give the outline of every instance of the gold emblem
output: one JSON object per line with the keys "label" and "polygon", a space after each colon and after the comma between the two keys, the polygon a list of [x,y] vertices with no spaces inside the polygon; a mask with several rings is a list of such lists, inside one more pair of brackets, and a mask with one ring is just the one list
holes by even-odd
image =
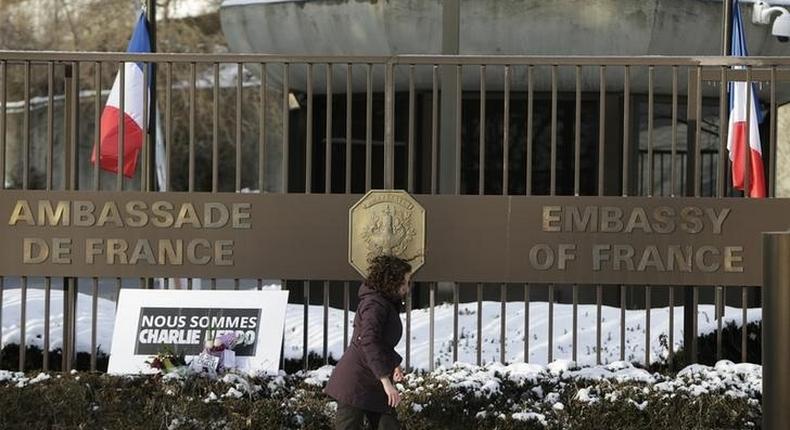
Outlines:
{"label": "gold emblem", "polygon": [[414,272],[424,264],[425,236],[425,209],[405,191],[397,190],[371,190],[349,210],[349,262],[362,276],[367,276],[369,261],[379,255],[393,255],[410,261]]}

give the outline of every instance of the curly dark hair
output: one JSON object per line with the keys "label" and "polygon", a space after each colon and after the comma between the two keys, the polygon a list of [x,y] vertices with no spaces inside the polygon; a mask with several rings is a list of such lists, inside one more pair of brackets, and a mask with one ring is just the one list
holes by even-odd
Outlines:
{"label": "curly dark hair", "polygon": [[399,289],[403,282],[407,274],[411,272],[412,268],[408,262],[400,258],[389,255],[381,255],[373,258],[370,262],[369,273],[366,280],[366,284],[371,288],[393,299],[400,299]]}

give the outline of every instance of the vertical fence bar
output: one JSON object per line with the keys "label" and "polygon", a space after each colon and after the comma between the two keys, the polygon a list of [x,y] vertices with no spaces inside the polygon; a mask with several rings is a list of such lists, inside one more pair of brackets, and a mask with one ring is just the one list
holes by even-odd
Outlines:
{"label": "vertical fence bar", "polygon": [[557,80],[558,80],[556,65],[551,65],[551,123],[550,127],[551,132],[550,137],[550,195],[556,195],[557,155],[557,120],[558,98]]}
{"label": "vertical fence bar", "polygon": [[332,142],[333,130],[332,126],[333,110],[333,97],[332,88],[333,72],[332,63],[326,65],[326,117],[325,140],[325,155],[324,178],[325,188],[324,192],[327,194],[331,193],[331,177],[332,155]]}
{"label": "vertical fence bar", "polygon": [[651,286],[645,286],[645,366],[649,366],[651,362],[650,363],[651,327]]}
{"label": "vertical fence bar", "polygon": [[27,190],[30,185],[29,181],[30,171],[30,149],[31,141],[30,110],[31,97],[30,95],[31,65],[30,61],[26,61],[24,68],[24,111],[23,118],[22,153],[23,166],[22,183],[22,188]]}
{"label": "vertical fence bar", "polygon": [[[307,92],[306,96],[307,100],[307,105],[305,139],[305,193],[312,193],[312,175],[313,137],[314,94],[313,81],[314,64],[308,62],[307,67]],[[328,104],[326,109],[329,109]]]}
{"label": "vertical fence bar", "polygon": [[620,287],[620,359],[621,361],[625,360],[625,348],[626,326],[626,295],[627,291],[625,286],[621,285]]}
{"label": "vertical fence bar", "polygon": [[370,190],[372,187],[372,113],[373,98],[372,87],[372,74],[373,64],[367,64],[366,73],[366,107],[365,150],[365,191]]}
{"label": "vertical fence bar", "polygon": [[438,66],[434,65],[432,68],[432,87],[431,128],[432,126],[431,135],[431,194],[437,194],[438,162],[438,106],[439,102],[438,99],[439,95],[438,90]]}
{"label": "vertical fence bar", "polygon": [[27,284],[28,278],[25,276],[21,277],[20,294],[20,308],[19,325],[20,329],[19,346],[19,371],[23,372],[25,371],[26,357],[26,326],[27,304]]}
{"label": "vertical fence bar", "polygon": [[429,293],[429,371],[433,371],[435,366],[434,365],[434,351],[435,329],[435,315],[436,283],[431,283]]}
{"label": "vertical fence bar", "polygon": [[385,188],[390,189],[394,188],[394,98],[395,85],[394,76],[394,64],[390,61],[385,66],[385,99],[384,150],[384,158],[385,164],[384,168],[385,178]]}
{"label": "vertical fence bar", "polygon": [[698,345],[697,338],[699,333],[698,326],[698,316],[699,294],[699,290],[696,286],[692,288],[692,307],[693,311],[692,326],[692,334],[691,357],[692,362],[695,363],[698,358]]}
{"label": "vertical fence bar", "polygon": [[97,371],[97,340],[98,318],[98,278],[94,277],[92,280],[92,285],[91,320],[91,345],[90,368],[91,371]]}
{"label": "vertical fence bar", "polygon": [[188,191],[191,192],[195,190],[195,131],[196,93],[196,64],[191,61],[189,70],[190,74],[189,101],[189,126],[188,159]]}
{"label": "vertical fence bar", "polygon": [[289,190],[289,163],[290,143],[289,145],[290,109],[289,99],[290,91],[289,77],[290,71],[290,64],[286,62],[283,66],[282,91],[283,91],[282,104],[282,163],[282,193],[287,193]]}
{"label": "vertical fence bar", "polygon": [[353,69],[352,65],[350,62],[347,66],[346,83],[346,142],[345,165],[345,193],[351,193],[352,167],[352,144],[353,134],[352,125],[353,97],[352,75]]}
{"label": "vertical fence bar", "polygon": [[5,166],[6,160],[6,147],[7,113],[7,93],[8,81],[7,77],[8,69],[7,71],[8,65],[6,60],[2,60],[0,63],[0,72],[2,72],[2,91],[0,91],[0,99],[1,104],[0,109],[0,189],[5,189],[5,182],[6,170]]}
{"label": "vertical fence bar", "polygon": [[547,362],[549,363],[554,360],[553,355],[553,348],[554,320],[554,310],[555,288],[554,284],[550,284],[548,288],[548,327],[547,350]]}
{"label": "vertical fence bar", "polygon": [[[281,351],[280,368],[283,369],[285,368],[285,337],[284,335],[281,344]],[[282,289],[288,289],[287,279],[280,279],[281,290]]]}
{"label": "vertical fence bar", "polygon": [[[124,116],[120,115],[118,123],[118,141],[117,164],[116,186],[116,190],[119,191],[123,190],[123,173],[125,144],[125,125]],[[126,80],[125,73],[126,69],[124,61],[119,64],[119,88],[121,89],[119,95],[119,112],[125,112],[125,78]],[[77,79],[76,72],[73,79]]]}
{"label": "vertical fence bar", "polygon": [[172,75],[173,63],[168,62],[166,71],[165,110],[165,131],[164,129],[165,139],[165,172],[164,191],[172,191],[171,170],[171,165],[172,129]]}
{"label": "vertical fence bar", "polygon": [[524,362],[529,363],[530,356],[529,353],[530,317],[530,284],[525,284],[524,287],[524,354]]}
{"label": "vertical fence bar", "polygon": [[[349,326],[348,321],[350,302],[350,286],[348,281],[345,281],[343,291],[343,319],[343,351],[345,352],[348,346],[348,330]],[[409,324],[407,324],[407,335],[408,337],[409,329]],[[408,360],[408,347],[407,349],[407,362]],[[407,344],[409,343],[409,339],[407,336]]]}
{"label": "vertical fence bar", "polygon": [[[143,132],[142,149],[141,147],[140,191],[148,191],[148,181],[150,177],[149,169],[150,153],[150,133],[146,132],[149,128],[151,120],[149,117],[149,109],[143,109],[142,128]],[[150,93],[144,89],[149,88],[151,78],[148,64],[143,63],[143,83],[142,90],[143,106],[149,106],[149,101]]]}
{"label": "vertical fence bar", "polygon": [[667,358],[670,369],[672,368],[674,356],[674,301],[675,286],[670,286],[668,293],[668,313],[669,311],[668,320],[668,358]]}
{"label": "vertical fence bar", "polygon": [[500,362],[504,364],[506,361],[506,332],[507,328],[506,324],[507,320],[507,284],[501,284],[500,289],[500,301],[501,305],[500,314]]}
{"label": "vertical fence bar", "polygon": [[745,287],[741,287],[742,320],[741,341],[741,361],[745,363],[748,357],[747,344],[748,337],[747,328],[747,318],[748,296],[748,287],[743,286]]}
{"label": "vertical fence bar", "polygon": [[702,95],[702,68],[697,65],[695,79],[696,83],[695,96],[696,101],[695,104],[695,127],[694,158],[694,164],[693,168],[694,176],[694,197],[700,197],[701,195],[701,139],[701,125],[702,119],[701,115]]}
{"label": "vertical fence bar", "polygon": [[720,69],[719,108],[719,154],[717,168],[717,191],[716,196],[720,198],[724,197],[725,187],[725,173],[727,153],[726,144],[727,146],[728,121],[727,76],[726,77],[727,69],[723,65]]}
{"label": "vertical fence bar", "polygon": [[212,182],[212,192],[218,192],[219,164],[219,145],[218,141],[219,137],[219,104],[220,106],[219,95],[220,88],[219,83],[220,78],[219,69],[219,63],[214,62],[213,65],[213,82],[212,125]]}
{"label": "vertical fence bar", "polygon": [[323,286],[323,354],[324,364],[329,365],[328,343],[329,335],[328,328],[329,330],[329,290],[330,286],[329,281],[324,281]]}
{"label": "vertical fence bar", "polygon": [[[101,138],[100,133],[100,120],[102,108],[101,101],[101,62],[94,62],[94,69],[94,150],[96,154],[96,160],[93,171],[93,180],[94,190],[101,190],[100,175],[100,162],[101,158],[100,145]],[[52,114],[54,113],[54,99],[53,95],[54,79],[54,62],[48,63],[48,86],[49,90],[48,101],[49,110],[47,119],[48,123],[48,141],[49,149],[48,176],[47,183],[48,189],[52,189],[52,179],[53,157],[52,150],[54,137],[52,131],[54,119]]]}
{"label": "vertical fence bar", "polygon": [[309,314],[310,290],[310,281],[303,281],[303,369],[306,370],[309,368]]}
{"label": "vertical fence bar", "polygon": [[576,88],[575,99],[574,134],[574,196],[580,196],[580,163],[581,141],[581,66],[577,65],[575,69],[576,77],[575,90]]}
{"label": "vertical fence bar", "polygon": [[[43,339],[42,362],[43,371],[50,371],[50,365],[49,361],[50,341],[51,311],[51,277],[45,277],[44,302],[44,328]],[[0,322],[2,318],[0,314]]]}
{"label": "vertical fence bar", "polygon": [[243,84],[244,70],[243,63],[237,63],[236,96],[236,113],[235,136],[236,140],[235,157],[235,190],[237,193],[241,191],[242,183],[242,112],[243,90]]}
{"label": "vertical fence bar", "polygon": [[415,67],[413,64],[409,66],[409,79],[408,120],[407,154],[408,156],[407,165],[407,189],[409,193],[414,193],[414,174],[415,152]]}
{"label": "vertical fence bar", "polygon": [[677,189],[677,185],[676,180],[678,172],[676,166],[677,142],[677,130],[678,108],[678,66],[672,66],[672,93],[671,134],[672,132],[671,141],[670,180],[671,185],[670,196],[675,197]]}
{"label": "vertical fence bar", "polygon": [[[116,277],[116,292],[115,303],[116,311],[118,304],[121,290],[122,286],[122,281],[120,277]],[[190,288],[191,290],[191,279],[193,278],[189,278],[190,284],[189,290]]]}
{"label": "vertical fence bar", "polygon": [[486,65],[480,65],[480,77],[479,90],[480,104],[479,108],[480,112],[479,139],[479,147],[478,164],[479,168],[478,177],[478,187],[479,195],[485,195],[485,162],[486,120]]}
{"label": "vertical fence bar", "polygon": [[458,316],[459,298],[459,283],[453,283],[453,343],[452,341],[453,349],[453,362],[456,362],[458,359],[458,338],[459,320]]}
{"label": "vertical fence bar", "polygon": [[[65,113],[64,122],[64,178],[65,189],[72,191],[77,189],[76,176],[76,149],[79,135],[78,128],[78,84],[79,76],[78,63],[68,63],[64,72],[64,88],[65,96],[64,109]],[[63,292],[64,296],[63,305],[63,338],[62,370],[72,369],[72,362],[75,355],[74,346],[76,315],[76,278],[65,278]],[[124,106],[122,98],[120,105],[122,112]],[[121,145],[120,151],[124,150]],[[125,82],[121,79],[121,83]]]}
{"label": "vertical fence bar", "polygon": [[579,299],[578,294],[578,285],[573,285],[572,290],[572,354],[572,360],[577,362],[578,336],[578,303]]}
{"label": "vertical fence bar", "polygon": [[772,65],[770,72],[770,97],[769,114],[770,118],[769,145],[770,163],[768,171],[769,171],[769,176],[767,195],[769,197],[775,197],[775,183],[777,174],[776,167],[776,160],[777,134],[776,130],[777,126],[776,121],[777,112],[776,89],[776,67]]}
{"label": "vertical fence bar", "polygon": [[483,286],[480,282],[476,286],[477,299],[476,326],[476,363],[479,367],[482,363],[482,308]]}
{"label": "vertical fence bar", "polygon": [[[650,65],[648,71],[648,149],[647,172],[646,174],[648,183],[647,186],[647,192],[649,197],[652,197],[654,193],[654,173],[653,169],[654,163],[654,66]],[[649,344],[645,349],[649,349]]]}
{"label": "vertical fence bar", "polygon": [[599,114],[598,123],[599,123],[598,136],[598,195],[603,196],[605,192],[604,181],[605,153],[605,134],[606,112],[606,66],[602,64],[599,68]]}
{"label": "vertical fence bar", "polygon": [[532,166],[533,126],[534,92],[533,75],[534,65],[529,65],[527,69],[527,114],[526,149],[526,164],[525,168],[526,176],[526,195],[528,196],[532,194]]}
{"label": "vertical fence bar", "polygon": [[510,99],[510,66],[506,65],[504,69],[504,77],[503,126],[503,149],[502,172],[502,195],[509,195],[509,184],[508,180],[509,168],[509,147]]}
{"label": "vertical fence bar", "polygon": [[[22,189],[27,190],[29,186],[29,162],[30,140],[31,135],[30,128],[30,93],[31,63],[26,61],[24,67],[24,107],[22,149],[23,168],[22,181]],[[20,330],[19,347],[19,370],[24,372],[26,361],[26,338],[27,292],[27,277],[23,276],[21,279],[20,294],[20,315],[19,326]],[[2,180],[5,181],[3,176]]]}
{"label": "vertical fence bar", "polygon": [[405,351],[405,366],[407,371],[411,371],[411,325],[412,323],[411,318],[412,306],[413,284],[410,283],[409,287],[409,291],[406,300],[406,307],[405,311],[406,315],[406,328]]}
{"label": "vertical fence bar", "polygon": [[22,178],[22,189],[28,189],[29,185],[30,157],[30,140],[31,136],[30,119],[30,93],[31,65],[30,61],[26,61],[24,67],[24,104],[23,123],[22,146],[22,163],[23,167]]}
{"label": "vertical fence bar", "polygon": [[624,83],[623,106],[623,153],[622,176],[622,196],[626,197],[629,193],[629,167],[630,135],[630,79],[630,66],[624,66]]}
{"label": "vertical fence bar", "polygon": [[603,293],[601,285],[597,285],[596,288],[596,364],[601,365],[602,322],[602,311]]}
{"label": "vertical fence bar", "polygon": [[260,76],[261,82],[259,89],[259,117],[258,154],[258,188],[260,193],[265,192],[265,172],[266,150],[266,114],[268,106],[267,103],[267,98],[268,83],[266,63],[260,63],[261,72]]}
{"label": "vertical fence bar", "polygon": [[722,334],[724,314],[725,308],[721,306],[722,300],[722,291],[723,287],[719,286],[715,287],[715,304],[717,320],[716,339],[716,358],[718,362],[722,357]]}
{"label": "vertical fence bar", "polygon": [[[53,186],[54,152],[54,62],[48,62],[47,75],[47,87],[48,91],[47,100],[48,104],[47,113],[47,133],[46,178],[45,190],[52,190]],[[95,133],[96,139],[98,142],[98,115],[95,119]],[[99,103],[100,92],[98,88],[96,90],[97,107]],[[99,163],[96,162],[94,172],[98,172]],[[96,63],[97,67],[101,63]]]}
{"label": "vertical fence bar", "polygon": [[462,65],[456,65],[456,98],[455,102],[456,108],[455,131],[456,143],[457,147],[455,151],[455,161],[454,165],[455,169],[455,176],[454,180],[455,186],[455,194],[461,194],[461,172],[462,168],[461,163],[462,141],[462,69]]}

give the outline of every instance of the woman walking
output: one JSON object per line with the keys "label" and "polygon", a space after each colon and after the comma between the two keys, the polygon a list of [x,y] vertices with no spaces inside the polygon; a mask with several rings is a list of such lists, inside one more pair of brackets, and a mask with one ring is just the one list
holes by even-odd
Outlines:
{"label": "woman walking", "polygon": [[400,318],[401,300],[408,294],[411,268],[410,264],[399,258],[391,256],[378,256],[371,263],[367,279],[359,291],[359,305],[354,319],[352,341],[335,368],[324,391],[338,402],[335,424],[335,428],[340,430],[361,428],[365,416],[373,429],[400,429],[395,409],[400,401],[400,396],[394,384],[404,379],[400,363],[402,358],[394,349],[402,337],[402,324]]}

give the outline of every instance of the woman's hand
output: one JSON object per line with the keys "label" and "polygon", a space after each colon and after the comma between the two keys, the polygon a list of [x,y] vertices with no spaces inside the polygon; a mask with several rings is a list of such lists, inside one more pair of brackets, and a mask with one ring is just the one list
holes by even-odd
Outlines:
{"label": "woman's hand", "polygon": [[393,374],[393,381],[397,383],[397,382],[401,382],[404,378],[404,374],[402,368],[399,366],[394,369]]}
{"label": "woman's hand", "polygon": [[380,379],[386,394],[388,398],[387,402],[389,406],[395,408],[400,403],[401,399],[399,393],[388,377],[384,377]]}

